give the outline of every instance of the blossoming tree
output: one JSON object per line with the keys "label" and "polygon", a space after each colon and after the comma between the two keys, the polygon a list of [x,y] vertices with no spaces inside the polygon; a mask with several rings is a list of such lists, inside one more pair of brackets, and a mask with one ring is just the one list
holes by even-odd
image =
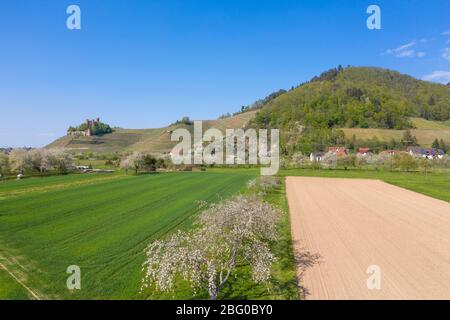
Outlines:
{"label": "blossoming tree", "polygon": [[239,265],[245,263],[251,267],[252,280],[258,283],[267,282],[270,278],[271,265],[275,258],[270,249],[269,243],[277,238],[277,223],[280,215],[278,210],[254,196],[237,196],[229,200],[211,206],[201,213],[196,227],[190,232],[179,231],[165,240],[158,240],[150,244],[146,250],[147,259],[144,265],[145,275],[143,287],[153,286],[160,291],[169,291],[173,289],[175,279],[181,278],[189,282],[194,291],[204,289],[209,295],[210,299],[217,299],[220,291]]}

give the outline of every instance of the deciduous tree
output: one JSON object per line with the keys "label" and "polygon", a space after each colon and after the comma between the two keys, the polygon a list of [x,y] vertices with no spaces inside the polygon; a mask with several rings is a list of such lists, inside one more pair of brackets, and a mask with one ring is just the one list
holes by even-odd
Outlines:
{"label": "deciduous tree", "polygon": [[238,196],[221,203],[213,205],[201,214],[197,223],[197,228],[190,232],[179,231],[165,240],[158,240],[150,244],[146,250],[147,259],[144,265],[145,269],[144,287],[155,286],[157,290],[164,291],[173,290],[175,279],[181,279],[188,281],[194,290],[202,289],[208,292],[210,299],[217,299],[221,290],[231,275],[239,276],[236,272],[236,266],[248,263],[251,269],[253,282],[267,282],[270,278],[271,265],[275,258],[270,249],[269,242],[277,239],[277,224],[279,217],[279,212],[275,209],[255,196]]}
{"label": "deciduous tree", "polygon": [[9,170],[9,159],[8,155],[2,152],[0,152],[0,176],[4,176]]}
{"label": "deciduous tree", "polygon": [[135,152],[122,159],[120,166],[121,168],[126,170],[126,171],[131,169],[135,171],[136,175],[141,168],[145,167],[144,154],[140,152]]}
{"label": "deciduous tree", "polygon": [[59,148],[52,149],[46,150],[45,154],[43,158],[44,163],[42,165],[44,168],[56,170],[63,174],[67,173],[69,171],[73,168],[73,156],[68,152],[63,149]]}
{"label": "deciduous tree", "polygon": [[409,172],[410,171],[417,169],[418,165],[417,161],[410,155],[408,154],[399,154],[394,156],[394,165],[396,168],[400,168],[400,170]]}
{"label": "deciduous tree", "polygon": [[27,160],[27,151],[23,149],[13,149],[10,153],[9,157],[9,161],[11,166],[11,170],[15,172],[22,173],[27,169],[29,168],[29,163]]}

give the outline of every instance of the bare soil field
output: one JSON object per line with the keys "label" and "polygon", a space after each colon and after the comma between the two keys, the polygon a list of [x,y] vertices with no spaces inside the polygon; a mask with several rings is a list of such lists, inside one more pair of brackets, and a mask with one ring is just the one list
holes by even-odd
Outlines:
{"label": "bare soil field", "polygon": [[[296,251],[299,285],[303,290],[305,299],[450,299],[450,203],[436,199],[376,180],[303,177],[286,177],[286,183],[294,245]],[[369,289],[367,284],[369,277],[373,281],[375,274],[368,272],[369,266],[378,266],[380,271],[380,288]],[[307,252],[320,255],[319,263],[309,266],[299,254]]]}

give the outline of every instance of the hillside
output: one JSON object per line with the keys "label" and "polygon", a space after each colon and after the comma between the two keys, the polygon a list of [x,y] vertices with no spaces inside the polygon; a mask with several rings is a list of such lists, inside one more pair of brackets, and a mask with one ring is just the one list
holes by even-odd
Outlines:
{"label": "hillside", "polygon": [[[186,128],[193,133],[193,125],[178,124],[156,129],[115,129],[113,133],[100,136],[84,137],[86,136],[64,136],[49,144],[46,148],[66,148],[74,151],[85,152],[89,151],[103,153],[135,151],[142,151],[160,153],[169,152],[175,144],[170,139],[170,132],[181,127]],[[250,111],[227,118],[214,120],[207,120],[203,122],[203,130],[213,127],[222,130],[229,128],[240,128],[246,125],[255,115],[256,111]]]}
{"label": "hillside", "polygon": [[[425,147],[430,147],[435,139],[446,141],[448,144],[450,141],[450,123],[426,120],[422,118],[410,118],[410,121],[415,129],[411,129],[411,133],[416,137],[419,144]],[[342,128],[347,138],[351,140],[354,135],[359,140],[364,140],[376,138],[381,141],[387,142],[393,139],[399,141],[401,140],[406,130],[373,129],[367,128]]]}
{"label": "hillside", "polygon": [[[252,122],[252,126],[267,128],[282,128],[282,138],[285,153],[297,150],[307,153],[319,149],[323,149],[330,144],[342,144],[344,138],[351,138],[354,134],[362,139],[371,138],[375,135],[385,138],[392,135],[396,138],[401,137],[405,129],[412,128],[414,133],[420,135],[419,142],[428,146],[434,137],[449,141],[448,127],[444,124],[450,118],[450,86],[442,85],[419,80],[397,72],[378,68],[358,67],[339,68],[328,71],[306,83],[283,94],[272,100],[261,109]],[[429,125],[434,122],[434,128],[415,128],[420,121]],[[340,134],[338,129],[344,129],[345,137]]]}
{"label": "hillside", "polygon": [[446,121],[450,116],[450,86],[426,82],[397,72],[378,68],[356,67],[351,67],[344,69],[333,69],[315,78],[311,81],[285,93],[265,105],[254,121],[255,125],[275,127],[293,127],[293,123],[298,122],[303,125],[317,127],[347,127],[397,129],[404,129],[412,126],[407,117],[421,117],[429,120]]}

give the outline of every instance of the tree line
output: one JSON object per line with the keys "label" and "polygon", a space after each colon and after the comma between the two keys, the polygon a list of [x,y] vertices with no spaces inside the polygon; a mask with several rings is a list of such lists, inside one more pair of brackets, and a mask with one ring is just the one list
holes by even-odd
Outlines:
{"label": "tree line", "polygon": [[393,154],[385,153],[375,154],[377,153],[370,153],[366,155],[352,154],[342,156],[338,156],[334,153],[328,152],[321,157],[320,161],[311,161],[309,156],[303,154],[299,152],[294,154],[290,157],[284,158],[281,164],[283,168],[300,168],[323,169],[368,169],[393,171],[398,170],[407,172],[421,170],[425,173],[434,168],[450,168],[450,155],[445,155],[441,158],[431,160],[421,157],[413,156],[406,152],[398,152]]}
{"label": "tree line", "polygon": [[8,154],[0,153],[0,173],[2,177],[13,173],[20,174],[31,173],[36,172],[41,174],[46,172],[53,171],[63,174],[67,173],[74,168],[73,155],[64,149],[33,149],[29,150],[21,149],[14,149]]}

